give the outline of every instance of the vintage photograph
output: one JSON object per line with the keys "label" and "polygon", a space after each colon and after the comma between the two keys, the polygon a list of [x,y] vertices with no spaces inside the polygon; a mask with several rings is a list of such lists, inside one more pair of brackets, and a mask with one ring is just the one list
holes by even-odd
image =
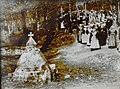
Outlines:
{"label": "vintage photograph", "polygon": [[1,74],[1,89],[120,89],[120,0],[0,0],[0,40]]}

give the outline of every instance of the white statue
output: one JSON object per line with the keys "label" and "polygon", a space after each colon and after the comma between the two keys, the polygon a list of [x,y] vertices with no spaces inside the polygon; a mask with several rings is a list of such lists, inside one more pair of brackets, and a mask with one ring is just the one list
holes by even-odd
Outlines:
{"label": "white statue", "polygon": [[45,62],[43,58],[41,57],[40,53],[40,49],[39,49],[35,47],[37,44],[33,38],[31,37],[34,36],[31,31],[30,34],[28,36],[30,37],[27,43],[26,42],[26,47],[24,51],[20,57],[20,58],[17,63],[17,67],[14,72],[13,75],[13,80],[15,81],[30,82],[41,82],[43,84],[45,82],[47,81],[45,80],[50,80],[50,72],[47,66],[45,66]]}

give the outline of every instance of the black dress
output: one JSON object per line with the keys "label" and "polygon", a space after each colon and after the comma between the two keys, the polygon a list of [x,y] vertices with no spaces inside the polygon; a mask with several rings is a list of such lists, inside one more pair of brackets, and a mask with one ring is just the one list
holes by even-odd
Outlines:
{"label": "black dress", "polygon": [[104,28],[102,28],[99,33],[99,40],[100,46],[102,46],[106,45],[107,34],[107,30]]}

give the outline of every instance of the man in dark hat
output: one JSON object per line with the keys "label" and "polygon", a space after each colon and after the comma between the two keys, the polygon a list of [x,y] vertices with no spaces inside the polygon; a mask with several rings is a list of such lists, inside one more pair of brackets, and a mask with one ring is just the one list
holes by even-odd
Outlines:
{"label": "man in dark hat", "polygon": [[72,29],[71,28],[71,23],[70,18],[70,14],[66,14],[64,20],[64,25],[66,29],[67,29],[69,33],[73,33]]}

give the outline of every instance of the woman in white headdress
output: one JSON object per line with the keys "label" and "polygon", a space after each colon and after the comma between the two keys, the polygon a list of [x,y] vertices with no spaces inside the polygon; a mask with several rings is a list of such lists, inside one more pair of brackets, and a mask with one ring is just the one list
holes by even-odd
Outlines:
{"label": "woman in white headdress", "polygon": [[88,46],[92,45],[90,43],[90,36],[92,29],[93,28],[89,27],[86,32],[87,34],[87,46]]}
{"label": "woman in white headdress", "polygon": [[105,18],[105,14],[103,13],[102,12],[101,21],[104,22]]}
{"label": "woman in white headdress", "polygon": [[78,43],[81,43],[82,37],[82,28],[81,30],[82,26],[81,23],[78,27],[79,29],[77,37]]}
{"label": "woman in white headdress", "polygon": [[113,26],[116,27],[117,27],[117,22],[116,24],[117,20],[117,16],[114,12],[112,16],[113,16]]}
{"label": "woman in white headdress", "polygon": [[98,33],[95,28],[92,29],[91,38],[91,44],[90,49],[91,47],[91,51],[100,49],[101,48],[99,42],[98,37]]}
{"label": "woman in white headdress", "polygon": [[101,17],[101,13],[99,12],[97,16],[98,16],[97,21],[100,22]]}
{"label": "woman in white headdress", "polygon": [[115,26],[111,26],[111,27],[108,33],[108,48],[116,48],[117,44],[116,46],[116,40],[117,32],[114,27]]}

